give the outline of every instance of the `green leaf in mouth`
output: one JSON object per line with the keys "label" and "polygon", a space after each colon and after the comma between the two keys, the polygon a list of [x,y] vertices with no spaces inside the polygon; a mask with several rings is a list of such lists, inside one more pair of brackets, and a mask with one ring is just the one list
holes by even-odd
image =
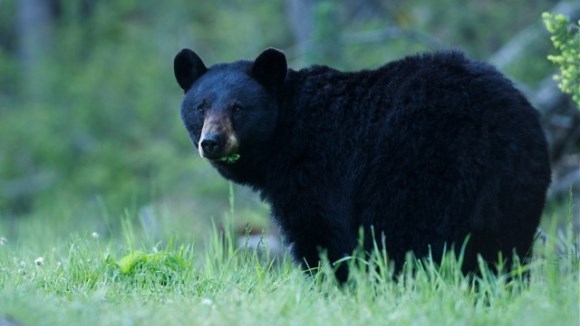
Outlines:
{"label": "green leaf in mouth", "polygon": [[236,153],[235,153],[228,156],[223,157],[218,159],[218,161],[223,162],[225,162],[229,164],[235,163],[240,157],[240,155]]}

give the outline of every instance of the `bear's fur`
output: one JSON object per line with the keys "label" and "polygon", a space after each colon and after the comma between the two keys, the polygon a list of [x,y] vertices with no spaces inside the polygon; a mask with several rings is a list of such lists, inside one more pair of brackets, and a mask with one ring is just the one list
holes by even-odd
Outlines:
{"label": "bear's fur", "polygon": [[[512,83],[490,65],[467,59],[459,52],[443,52],[410,56],[373,70],[342,72],[321,65],[296,71],[287,68],[284,53],[268,48],[254,61],[243,61],[206,67],[194,51],[184,49],[174,59],[175,76],[185,94],[181,109],[182,118],[192,140],[199,150],[224,177],[256,189],[271,206],[272,214],[292,248],[294,257],[305,266],[318,266],[320,250],[324,250],[331,262],[353,254],[361,227],[365,235],[365,249],[372,249],[371,232],[378,239],[383,237],[390,258],[400,267],[408,250],[420,257],[432,253],[435,259],[440,258],[445,246],[460,248],[469,234],[463,265],[464,272],[477,269],[477,253],[490,262],[497,261],[499,252],[507,261],[515,252],[521,257],[528,256],[544,204],[546,191],[551,179],[546,139],[540,126],[538,113]],[[336,273],[340,281],[346,281],[349,272],[343,265]],[[233,154],[240,154],[236,161],[225,161]]]}

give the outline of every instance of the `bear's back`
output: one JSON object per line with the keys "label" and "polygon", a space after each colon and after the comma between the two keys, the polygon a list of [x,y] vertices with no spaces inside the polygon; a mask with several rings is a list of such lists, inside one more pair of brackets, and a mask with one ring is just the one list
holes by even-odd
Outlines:
{"label": "bear's back", "polygon": [[452,51],[411,56],[385,65],[375,70],[343,73],[326,67],[316,66],[296,72],[291,72],[288,78],[287,96],[282,102],[281,117],[282,125],[301,137],[293,137],[285,146],[297,146],[287,151],[293,153],[305,151],[336,158],[346,155],[357,157],[356,165],[374,161],[391,162],[394,154],[404,155],[396,164],[412,159],[420,152],[427,156],[433,155],[458,157],[462,155],[479,156],[491,155],[491,150],[510,146],[510,141],[526,147],[545,148],[544,136],[539,123],[539,115],[512,83],[490,65],[466,59],[461,53]]}

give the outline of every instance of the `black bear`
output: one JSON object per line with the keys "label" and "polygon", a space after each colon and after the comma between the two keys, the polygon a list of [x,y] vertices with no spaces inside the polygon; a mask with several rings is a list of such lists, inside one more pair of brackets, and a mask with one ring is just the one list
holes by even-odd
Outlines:
{"label": "black bear", "polygon": [[[181,108],[181,117],[197,150],[226,178],[253,188],[271,205],[273,218],[278,222],[296,260],[308,267],[318,266],[320,250],[324,250],[331,262],[352,254],[358,243],[359,230],[381,238],[392,261],[399,268],[410,250],[420,257],[431,253],[437,260],[446,247],[459,248],[468,238],[463,265],[464,272],[477,270],[477,254],[490,262],[496,262],[500,253],[507,261],[515,253],[522,257],[528,256],[543,208],[550,175],[547,145],[539,120],[539,114],[509,80],[488,64],[467,59],[458,51],[413,55],[375,69],[344,73],[325,66],[314,66],[300,70],[288,69],[284,53],[268,48],[253,61],[239,61],[207,67],[193,50],[184,49],[175,56],[174,75],[185,94]],[[348,268],[340,266],[335,276],[342,282],[348,278]],[[373,240],[367,235],[364,242],[365,249],[372,250]]]}

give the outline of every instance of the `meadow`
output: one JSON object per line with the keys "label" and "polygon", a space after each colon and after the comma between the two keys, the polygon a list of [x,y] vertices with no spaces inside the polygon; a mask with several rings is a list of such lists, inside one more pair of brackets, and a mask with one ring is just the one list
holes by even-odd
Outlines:
{"label": "meadow", "polygon": [[504,272],[497,276],[487,272],[478,277],[465,277],[459,271],[456,257],[448,255],[440,262],[409,257],[402,274],[393,275],[385,252],[377,252],[367,261],[355,253],[347,262],[353,271],[348,283],[340,287],[332,277],[332,266],[325,262],[316,271],[304,272],[285,254],[273,256],[264,246],[253,249],[238,245],[232,227],[236,217],[235,200],[230,198],[231,207],[224,210],[225,227],[207,226],[204,237],[196,237],[196,232],[179,232],[169,211],[160,215],[160,222],[154,235],[129,211],[119,218],[119,224],[111,217],[103,218],[115,227],[101,234],[77,221],[80,217],[61,210],[57,228],[48,215],[10,226],[4,223],[0,229],[0,325],[348,325],[579,325],[579,260],[575,250],[577,242],[571,229],[572,209],[568,211],[569,227],[564,231],[549,231],[545,240],[537,240],[534,258],[530,264],[503,268]]}

